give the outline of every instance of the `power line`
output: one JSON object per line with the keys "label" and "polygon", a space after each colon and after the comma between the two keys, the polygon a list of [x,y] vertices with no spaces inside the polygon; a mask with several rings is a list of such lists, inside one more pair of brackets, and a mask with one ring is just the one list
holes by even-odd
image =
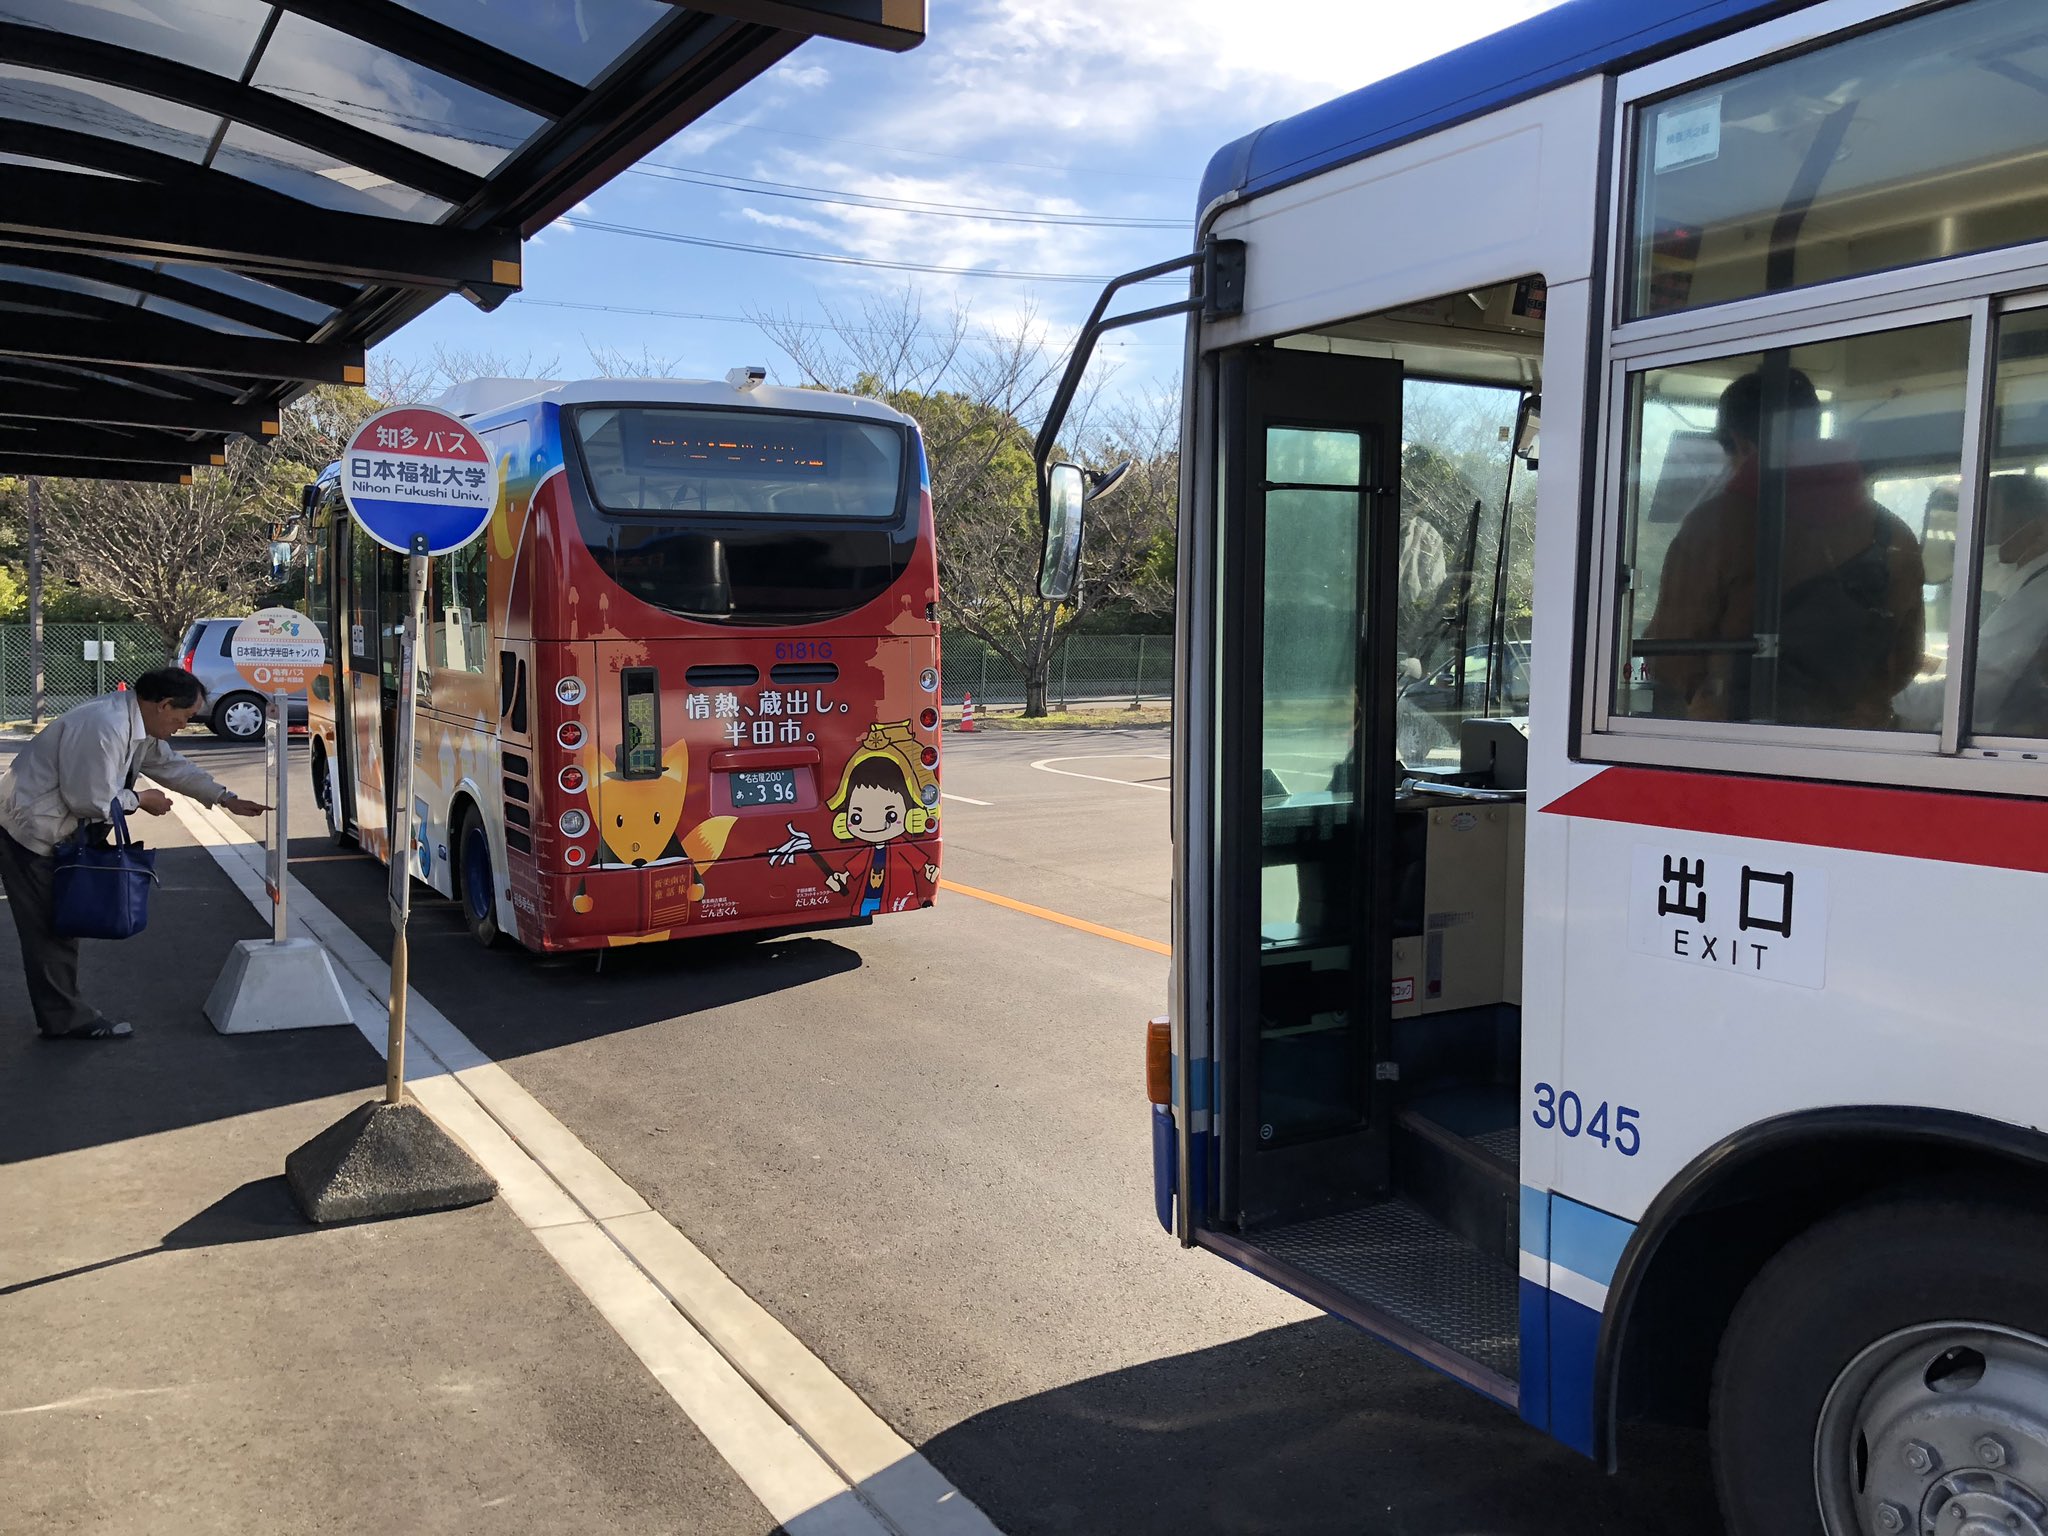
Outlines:
{"label": "power line", "polygon": [[[1111,280],[1103,275],[1018,271],[905,262],[742,243],[564,215],[557,222],[572,230],[588,230],[705,248],[854,267],[975,278],[1023,281],[1085,283],[1100,286]],[[1152,285],[1186,286],[1171,278],[1149,280]]]}
{"label": "power line", "polygon": [[[764,321],[750,316],[684,311],[664,308],[607,304],[600,302],[540,299],[521,295],[510,300],[513,304],[557,308],[569,310],[752,325],[766,330]],[[773,326],[840,333],[879,335],[890,333],[877,328],[826,322],[806,322],[777,317],[772,322]],[[1181,346],[1181,342],[1149,342],[1125,340],[1105,340],[1098,343],[1099,348]]]}
{"label": "power line", "polygon": [[720,118],[706,117],[698,121],[743,131],[762,132],[823,142],[837,143],[884,152],[1019,169],[1149,180],[1184,186],[1195,185],[1195,178],[1154,173],[978,158],[778,128]]}
{"label": "power line", "polygon": [[1075,227],[1184,230],[1190,226],[1188,220],[1050,213],[969,205],[959,205],[859,193],[742,177],[649,161],[629,168],[630,173],[726,191],[793,200],[925,215],[972,218],[988,221]]}

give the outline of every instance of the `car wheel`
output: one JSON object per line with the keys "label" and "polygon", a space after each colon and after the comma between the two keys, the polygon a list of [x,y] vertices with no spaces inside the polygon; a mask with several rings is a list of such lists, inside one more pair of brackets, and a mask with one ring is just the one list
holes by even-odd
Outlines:
{"label": "car wheel", "polygon": [[267,718],[266,708],[262,700],[252,693],[240,692],[227,695],[216,703],[209,719],[210,728],[220,737],[239,742],[255,740],[263,735]]}
{"label": "car wheel", "polygon": [[2048,1222],[2016,1207],[1903,1198],[1831,1218],[1795,1241],[1765,1267],[1740,1301],[1722,1342],[1716,1368],[1710,1427],[1716,1479],[1730,1536],[1867,1536],[1883,1532],[2039,1531],[2048,1512]]}
{"label": "car wheel", "polygon": [[497,919],[497,885],[489,837],[480,815],[473,808],[465,810],[457,839],[460,895],[465,923],[474,938],[486,948],[499,947],[505,938]]}

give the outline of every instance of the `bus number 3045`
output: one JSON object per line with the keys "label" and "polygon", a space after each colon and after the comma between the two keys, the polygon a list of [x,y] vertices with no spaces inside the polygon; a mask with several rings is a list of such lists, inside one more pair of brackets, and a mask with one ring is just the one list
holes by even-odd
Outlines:
{"label": "bus number 3045", "polygon": [[1559,1130],[1567,1137],[1585,1136],[1628,1157],[1636,1156],[1642,1146],[1637,1109],[1617,1104],[1613,1106],[1610,1120],[1610,1105],[1604,1099],[1593,1108],[1589,1117],[1583,1100],[1577,1092],[1569,1090],[1560,1092],[1548,1083],[1540,1082],[1534,1085],[1535,1101],[1531,1116],[1538,1128]]}

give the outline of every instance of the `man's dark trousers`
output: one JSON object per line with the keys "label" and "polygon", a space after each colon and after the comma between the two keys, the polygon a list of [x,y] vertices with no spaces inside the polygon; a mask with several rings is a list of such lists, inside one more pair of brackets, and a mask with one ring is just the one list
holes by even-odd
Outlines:
{"label": "man's dark trousers", "polygon": [[39,1030],[49,1036],[100,1023],[102,1017],[79,996],[79,940],[57,936],[52,929],[54,860],[50,855],[38,855],[0,828],[0,878],[20,940],[29,996]]}

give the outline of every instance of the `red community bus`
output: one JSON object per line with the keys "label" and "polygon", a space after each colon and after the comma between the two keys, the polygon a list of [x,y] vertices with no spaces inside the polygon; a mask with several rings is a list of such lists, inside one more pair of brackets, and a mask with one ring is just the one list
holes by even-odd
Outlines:
{"label": "red community bus", "polygon": [[[417,878],[461,902],[472,933],[487,945],[508,937],[537,952],[595,948],[707,933],[826,925],[931,905],[940,861],[938,588],[928,476],[916,424],[872,400],[762,385],[760,370],[738,369],[725,382],[478,380],[439,402],[474,428],[491,453],[499,499],[484,537],[432,565],[422,643],[418,744],[406,833]],[[384,768],[394,739],[405,561],[362,535],[344,509],[335,465],[311,494],[307,608],[329,637],[331,661],[309,698],[313,789],[334,834],[388,860],[393,820]]]}

